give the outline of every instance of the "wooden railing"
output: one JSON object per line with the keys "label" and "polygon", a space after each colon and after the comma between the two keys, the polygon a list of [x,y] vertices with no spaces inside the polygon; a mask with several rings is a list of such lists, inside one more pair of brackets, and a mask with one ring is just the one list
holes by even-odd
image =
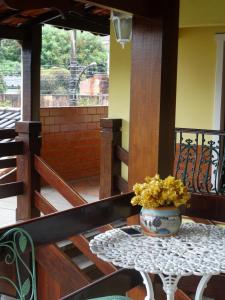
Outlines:
{"label": "wooden railing", "polygon": [[127,151],[121,147],[122,136],[121,132],[122,120],[120,119],[101,119],[101,150],[100,175],[100,199],[124,192],[128,192],[128,187],[127,183],[121,176],[121,163],[128,165],[129,161],[129,156]]}
{"label": "wooden railing", "polygon": [[[176,178],[180,178],[192,193],[217,195],[221,195],[225,194],[225,131],[208,130],[200,129],[176,128],[175,134],[174,169],[173,173]],[[128,191],[128,187],[127,182],[121,176],[121,163],[129,165],[129,154],[121,145],[121,133],[122,119],[101,119],[101,161],[100,184],[100,197],[102,198]]]}
{"label": "wooden railing", "polygon": [[[18,225],[27,231],[31,236],[36,246],[36,252],[38,276],[39,300],[57,299],[90,283],[90,279],[56,243],[65,239],[69,240],[77,248],[92,261],[103,274],[110,274],[116,270],[114,266],[100,260],[89,251],[88,239],[84,232],[100,226],[96,232],[102,232],[113,227],[108,223],[137,214],[139,209],[130,205],[130,200],[133,195],[132,193],[117,196],[94,203],[89,204],[72,188],[39,156],[40,150],[40,123],[33,123],[19,122],[16,127],[18,134],[14,145],[21,145],[16,153],[13,145],[9,147],[12,154],[17,156],[18,182],[22,182],[24,188],[18,196],[17,219],[28,220]],[[112,176],[108,176],[106,171],[103,182],[110,185],[102,192],[107,193],[124,192],[126,186],[121,179],[120,168],[122,162],[128,164],[128,153],[121,146],[121,121],[110,121],[106,120],[102,123],[105,127],[101,135],[105,137],[105,142],[101,149],[107,154],[111,154],[115,163],[110,159],[105,160],[108,170]],[[209,197],[209,195],[201,196],[194,194],[191,199],[192,205],[185,213],[198,221],[197,217],[209,218],[218,221],[225,221],[225,202],[223,196]],[[41,178],[59,192],[74,208],[60,213],[43,195],[40,188]],[[12,185],[2,187],[2,195],[9,195]],[[41,214],[47,215],[41,218],[31,219]],[[1,233],[17,225],[2,229]]]}
{"label": "wooden railing", "polygon": [[[23,154],[24,151],[23,146],[23,142],[19,141],[15,141],[15,136],[16,138],[17,134],[14,129],[3,129],[5,130],[0,130],[0,169],[6,169],[10,168],[11,171],[13,169],[11,168],[16,168],[16,158],[15,156]],[[0,198],[2,198],[14,196],[21,194],[23,194],[24,189],[23,182],[20,180],[16,181],[14,177],[14,175],[11,182],[9,182],[1,181],[0,186]]]}
{"label": "wooden railing", "polygon": [[[40,181],[43,180],[62,195],[72,206],[77,207],[88,203],[73,189],[39,156],[40,152],[40,133],[41,127],[39,122],[18,122],[16,125],[16,131],[10,130],[0,132],[0,136],[4,139],[0,146],[0,157],[8,156],[4,160],[0,161],[0,167],[17,167],[17,181],[10,183],[0,185],[0,198],[17,195],[17,220],[28,220],[41,215],[51,214],[59,211],[42,195],[40,187]],[[55,299],[88,284],[90,280],[69,257],[54,243],[50,243],[58,241],[50,238],[43,246],[38,248],[37,252],[39,287],[39,299],[53,299],[52,295],[59,293]],[[103,274],[110,274],[118,269],[110,264],[102,261],[92,254],[89,248],[89,242],[85,235],[79,235],[73,236],[74,229],[71,226],[71,234],[62,237],[68,238],[72,244],[82,252],[86,257],[90,259]],[[99,232],[112,228],[110,225],[100,227]],[[51,228],[46,229],[39,229],[45,231],[52,235]],[[51,295],[46,294],[46,289],[51,289]],[[9,291],[0,285],[0,290]],[[59,230],[63,229],[63,223],[59,225]],[[12,276],[14,276],[13,270],[10,270]],[[10,141],[8,140],[15,138],[17,140]],[[10,159],[9,156],[17,156]],[[63,269],[65,273],[62,277]],[[2,271],[6,268],[3,266]]]}
{"label": "wooden railing", "polygon": [[[40,284],[45,287],[46,283],[46,276],[49,277],[53,274],[58,286],[62,290],[68,292],[81,287],[87,285],[90,281],[74,262],[55,244],[49,244],[39,249],[37,256],[38,261],[42,268],[42,272],[45,271],[45,278]],[[74,207],[79,207],[88,203],[84,198],[83,198],[69,185],[39,156],[35,154],[34,159],[34,164],[35,170],[38,174],[46,183],[57,191]],[[108,275],[117,270],[112,264],[104,262],[93,255],[89,248],[89,241],[85,235],[78,235],[74,236],[68,235],[67,237],[70,242],[86,256],[89,260],[93,262],[98,269],[104,274]],[[34,195],[34,205],[37,210],[44,215],[59,212],[43,195],[40,190],[35,190]],[[62,270],[58,268],[53,269],[52,264],[61,265],[63,270],[65,270],[64,276],[62,276]],[[100,228],[98,232],[103,232],[108,229],[113,228],[109,225]],[[53,285],[51,289],[55,289]],[[70,280],[72,276],[73,280]]]}
{"label": "wooden railing", "polygon": [[[80,270],[76,268],[64,253],[60,252],[58,248],[54,243],[70,238],[72,236],[78,236],[91,229],[101,227],[116,220],[137,214],[139,212],[139,208],[130,205],[130,199],[134,194],[130,193],[112,197],[101,201],[84,205],[61,212],[55,213],[50,215],[20,223],[19,227],[27,231],[30,235],[36,247],[36,257],[39,265],[38,269],[42,268],[42,273],[39,274],[39,299],[57,299],[87,284],[90,280],[84,275],[80,274]],[[224,276],[213,278],[213,287],[210,283],[209,289],[217,300],[222,300],[224,295],[221,287],[224,283]],[[58,293],[52,287],[46,279],[46,273],[43,277],[43,270],[48,270],[55,281],[60,283]],[[197,280],[193,276],[191,279],[191,285],[185,281],[181,283],[181,287],[185,287],[189,292],[193,292],[196,288]],[[209,200],[202,198],[201,204],[210,214],[211,205]],[[17,227],[19,224],[0,229],[0,235],[12,228]],[[223,207],[223,221],[225,221],[224,207],[225,201],[223,196],[218,203],[224,202]],[[50,288],[52,298],[45,296]],[[217,206],[217,212],[216,219],[221,218],[220,214]],[[189,210],[185,213],[189,214]],[[192,204],[194,204],[195,199]]]}

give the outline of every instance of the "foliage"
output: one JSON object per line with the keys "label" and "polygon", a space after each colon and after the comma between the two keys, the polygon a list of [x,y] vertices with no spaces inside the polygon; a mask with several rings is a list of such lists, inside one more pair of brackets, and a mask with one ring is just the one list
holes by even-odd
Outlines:
{"label": "foliage", "polygon": [[[59,29],[49,25],[43,26],[42,44],[41,65],[47,69],[53,66],[63,67],[69,69],[71,50],[70,32],[67,30]],[[77,61],[82,66],[86,66],[95,61],[100,67],[102,72],[106,72],[107,58],[107,52],[103,43],[101,37],[95,35],[88,32],[82,32],[77,30],[76,53]],[[0,43],[0,72],[4,70],[4,74],[8,75],[14,73],[14,74],[20,72],[21,52],[21,48],[18,42],[14,40],[3,39]]]}
{"label": "foliage", "polygon": [[4,39],[0,41],[0,72],[5,74],[3,75],[9,75],[17,73],[19,74],[21,69],[21,48],[18,42],[14,40],[10,40]]}
{"label": "foliage", "polygon": [[176,180],[173,176],[169,176],[162,180],[158,174],[153,177],[146,177],[144,183],[140,184],[141,183],[136,183],[133,187],[134,193],[135,191],[135,196],[131,200],[132,205],[138,205],[142,206],[147,209],[162,207],[167,206],[173,206],[178,207],[182,205],[187,205],[190,198],[190,193],[188,193],[187,188],[180,179]]}
{"label": "foliage", "polygon": [[2,75],[1,73],[0,75],[0,92],[1,94],[5,92],[6,90],[6,84]]}
{"label": "foliage", "polygon": [[54,67],[50,69],[42,69],[41,72],[41,88],[42,94],[64,94],[68,93],[69,85],[69,78],[70,74],[69,71],[64,68],[60,68]]}
{"label": "foliage", "polygon": [[21,52],[21,48],[18,42],[15,40],[2,39],[0,45],[0,60],[6,59],[10,61],[15,61],[20,62],[21,58],[20,59]]}
{"label": "foliage", "polygon": [[77,34],[77,57],[78,63],[84,66],[86,66],[93,62],[96,62],[99,67],[101,68],[101,72],[106,72],[107,58],[107,54],[106,49],[100,37],[92,34],[88,32],[82,32],[78,31]]}
{"label": "foliage", "polygon": [[70,58],[70,50],[71,48],[69,31],[68,30],[58,29],[55,27],[47,25],[43,27],[43,34],[42,45],[41,64],[47,68],[51,67],[52,66],[63,66],[68,69]]}
{"label": "foliage", "polygon": [[[43,27],[42,55],[41,58],[42,64],[46,69],[50,66],[59,66],[69,68],[71,52],[71,47],[70,32],[67,30],[58,29],[52,26],[47,25]],[[76,30],[76,54],[77,62],[82,66],[86,66],[93,62],[95,62],[99,65],[102,70],[102,72],[106,72],[107,57],[107,53],[104,45],[100,37],[88,32],[83,32]]]}

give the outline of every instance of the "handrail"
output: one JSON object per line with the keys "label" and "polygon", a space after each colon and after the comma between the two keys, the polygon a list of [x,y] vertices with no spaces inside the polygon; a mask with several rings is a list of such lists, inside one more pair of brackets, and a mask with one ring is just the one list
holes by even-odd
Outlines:
{"label": "handrail", "polygon": [[0,140],[5,139],[12,139],[16,137],[18,135],[16,131],[15,133],[15,129],[0,129]]}
{"label": "handrail", "polygon": [[177,127],[179,128],[175,128],[175,132],[193,133],[198,133],[213,134],[218,134],[225,135],[225,131],[219,130],[202,129],[186,128],[181,128]]}
{"label": "handrail", "polygon": [[48,166],[46,162],[41,158],[39,156],[35,155],[35,160],[34,162],[36,171],[39,173],[42,178],[54,188],[69,202],[74,206],[81,205],[85,204],[86,202],[84,198],[83,198],[65,182],[52,168]]}
{"label": "handrail", "polygon": [[121,146],[117,145],[116,150],[116,155],[117,159],[118,159],[124,163],[128,166],[129,162],[129,155],[128,151],[127,151],[123,148]]}
{"label": "handrail", "polygon": [[21,141],[11,141],[13,142],[8,142],[0,143],[0,157],[9,156],[19,155],[23,154],[24,151],[23,146],[23,142]]}
{"label": "handrail", "polygon": [[136,215],[140,210],[136,205],[135,207],[130,204],[131,197],[133,196],[133,193],[129,193],[105,199],[60,212],[38,218],[31,219],[27,221],[5,227],[0,230],[0,235],[11,228],[20,227],[27,231],[31,236],[36,246],[41,245],[58,242],[74,235],[80,234],[86,231],[105,225],[122,218],[126,218],[132,215]]}
{"label": "handrail", "polygon": [[5,159],[0,159],[0,169],[9,168],[17,167],[16,166],[16,158],[7,158]]}
{"label": "handrail", "polygon": [[8,183],[0,184],[0,199],[3,198],[15,196],[20,195],[22,195],[24,191],[24,186],[23,182],[19,181],[18,182],[14,182]]}

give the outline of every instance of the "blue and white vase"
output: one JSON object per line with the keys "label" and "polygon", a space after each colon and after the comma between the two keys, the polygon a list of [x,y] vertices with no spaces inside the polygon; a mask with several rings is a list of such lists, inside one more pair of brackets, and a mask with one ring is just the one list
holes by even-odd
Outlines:
{"label": "blue and white vase", "polygon": [[181,214],[179,209],[175,207],[158,207],[160,208],[152,209],[146,209],[142,208],[140,214],[140,222],[143,232],[148,235],[158,237],[164,237],[174,235],[177,233],[180,227],[181,223]]}

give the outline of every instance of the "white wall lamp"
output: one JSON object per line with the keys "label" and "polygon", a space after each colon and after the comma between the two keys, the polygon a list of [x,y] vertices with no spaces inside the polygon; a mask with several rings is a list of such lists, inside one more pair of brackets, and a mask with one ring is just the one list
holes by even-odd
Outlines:
{"label": "white wall lamp", "polygon": [[116,38],[117,42],[119,42],[122,46],[123,49],[125,44],[125,43],[130,42],[132,37],[132,14],[116,11],[112,11],[111,14],[111,20],[112,20]]}

